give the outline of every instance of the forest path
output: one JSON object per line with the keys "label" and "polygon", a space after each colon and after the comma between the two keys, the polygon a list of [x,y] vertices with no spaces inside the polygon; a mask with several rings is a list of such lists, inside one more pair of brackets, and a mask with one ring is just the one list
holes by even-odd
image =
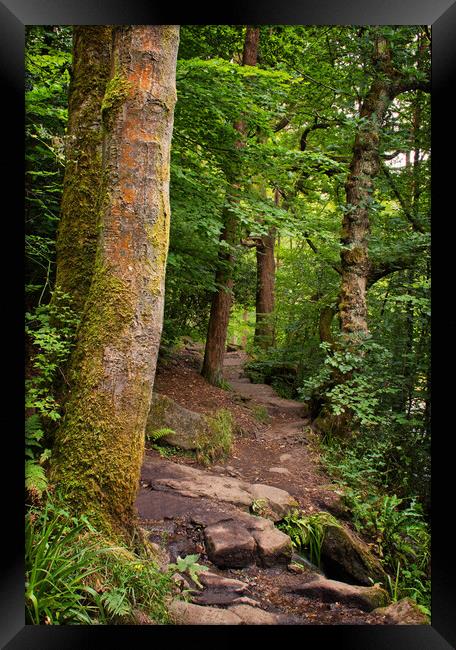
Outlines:
{"label": "forest path", "polygon": [[[343,602],[343,597],[307,597],[300,591],[306,583],[318,577],[314,569],[305,566],[297,573],[290,570],[279,547],[282,542],[280,534],[268,519],[253,516],[248,504],[254,496],[270,495],[273,502],[291,496],[304,514],[325,510],[341,518],[345,516],[338,489],[324,473],[320,464],[316,438],[302,402],[281,399],[269,385],[251,383],[243,374],[243,367],[248,358],[242,351],[226,352],[223,378],[230,384],[231,390],[224,390],[209,385],[200,375],[202,356],[200,346],[189,345],[161,361],[155,381],[156,392],[166,395],[188,409],[202,413],[211,413],[222,408],[232,412],[238,428],[229,457],[204,468],[191,455],[175,454],[163,459],[157,449],[147,449],[137,503],[140,525],[148,531],[150,539],[164,549],[170,561],[195,553],[199,554],[199,563],[207,566],[211,572],[199,574],[204,589],[194,589],[188,605],[180,603],[173,605],[176,624],[355,624],[384,624],[388,622],[384,616]],[[253,562],[236,564],[237,550],[244,556],[253,537],[258,557]],[[214,553],[220,557],[226,553],[229,560],[222,564],[214,559]],[[269,554],[270,561],[262,561]]]}
{"label": "forest path", "polygon": [[339,516],[342,509],[337,488],[322,472],[319,463],[318,453],[315,447],[315,435],[312,431],[306,407],[302,402],[281,398],[269,384],[253,384],[244,374],[243,367],[249,359],[247,354],[242,351],[225,353],[224,370],[224,377],[235,394],[239,395],[244,404],[261,418],[263,415],[263,425],[252,441],[251,437],[242,437],[236,441],[235,450],[229,462],[229,467],[245,480],[263,482],[288,491],[298,500],[300,508],[307,513],[320,510],[327,510]]}

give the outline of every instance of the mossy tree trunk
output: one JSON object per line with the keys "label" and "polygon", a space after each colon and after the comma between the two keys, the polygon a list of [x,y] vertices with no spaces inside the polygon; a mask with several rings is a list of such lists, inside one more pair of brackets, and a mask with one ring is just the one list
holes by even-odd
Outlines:
{"label": "mossy tree trunk", "polygon": [[[233,250],[237,241],[238,227],[236,215],[228,206],[224,211],[222,232],[219,240],[229,247],[221,246],[218,258],[218,268],[216,272],[215,281],[218,288],[213,296],[206,340],[204,360],[201,374],[209,383],[219,386],[223,378],[223,364],[232,298],[234,262]],[[247,26],[243,52],[242,65],[256,66],[259,38],[259,28]],[[240,135],[236,143],[236,148],[240,149],[245,146],[246,124],[240,119],[233,125]],[[228,203],[236,201],[236,194],[239,187],[235,176],[232,172],[231,182],[232,190],[228,199]]]}
{"label": "mossy tree trunk", "polygon": [[102,167],[102,131],[101,108],[109,76],[112,38],[112,28],[105,26],[75,26],[73,32],[73,66],[69,94],[69,106],[66,142],[66,160],[61,212],[56,243],[57,260],[55,288],[71,297],[71,304],[77,314],[81,314],[89,291],[93,270],[97,240],[97,225]]}
{"label": "mossy tree trunk", "polygon": [[341,285],[339,309],[342,333],[349,336],[365,336],[368,332],[366,292],[371,270],[368,252],[368,242],[370,231],[370,214],[374,181],[380,169],[380,148],[381,130],[386,113],[395,97],[404,92],[411,90],[430,90],[429,82],[407,77],[393,65],[391,44],[376,27],[374,35],[372,62],[375,72],[374,78],[360,110],[361,124],[356,134],[348,178],[345,186],[346,194],[346,206],[342,226],[341,249]]}
{"label": "mossy tree trunk", "polygon": [[[419,81],[416,77],[409,77],[394,66],[391,43],[382,33],[381,28],[375,27],[370,65],[374,71],[373,79],[360,110],[361,122],[355,137],[352,159],[345,187],[346,203],[342,227],[340,263],[341,281],[339,312],[341,332],[352,349],[361,352],[357,344],[369,334],[367,318],[367,290],[376,280],[397,269],[387,264],[374,268],[369,259],[368,246],[370,231],[370,216],[374,182],[380,170],[380,152],[382,128],[388,110],[395,97],[406,91],[419,90],[429,91],[429,81]],[[329,414],[323,399],[318,417],[324,422],[324,430],[331,430],[335,435],[344,436],[348,434],[353,424],[353,414],[348,408],[343,416]],[[329,385],[341,384],[351,378],[352,372],[344,373],[335,368]],[[406,263],[401,260],[401,267]]]}
{"label": "mossy tree trunk", "polygon": [[[374,80],[361,108],[360,118],[364,121],[356,134],[349,174],[345,187],[347,203],[342,228],[340,315],[342,333],[347,334],[359,334],[363,335],[368,333],[366,296],[367,280],[369,271],[368,241],[370,230],[370,221],[369,216],[373,182],[379,170],[379,151],[380,131],[386,111],[392,99],[387,79],[382,77]],[[382,40],[378,40],[376,48],[378,58],[389,54],[389,45]]]}
{"label": "mossy tree trunk", "polygon": [[53,456],[52,479],[62,487],[73,510],[89,512],[103,527],[123,533],[131,527],[144,449],[144,431],[151,400],[163,315],[165,267],[168,247],[170,210],[169,203],[169,176],[170,150],[175,100],[175,73],[179,32],[178,26],[122,26],[114,28],[110,77],[102,105],[103,127],[103,179],[100,205],[99,236],[92,280],[70,368],[71,391],[67,401],[63,421],[57,434]]}

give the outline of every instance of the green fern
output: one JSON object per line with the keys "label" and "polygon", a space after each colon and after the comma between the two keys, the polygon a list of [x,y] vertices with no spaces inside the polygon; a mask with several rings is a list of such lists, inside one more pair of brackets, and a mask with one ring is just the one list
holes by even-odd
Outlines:
{"label": "green fern", "polygon": [[171,434],[175,434],[175,431],[173,429],[164,427],[151,432],[147,434],[147,439],[152,441],[155,442],[160,439],[166,436]]}
{"label": "green fern", "polygon": [[41,498],[42,494],[48,489],[48,481],[44,469],[39,463],[34,460],[27,460],[25,464],[25,487],[30,494],[37,494]]}
{"label": "green fern", "polygon": [[294,547],[298,549],[307,549],[309,553],[310,561],[319,568],[321,561],[321,550],[325,534],[325,530],[327,526],[341,526],[333,516],[326,512],[320,512],[306,516],[296,509],[284,517],[283,521],[276,526],[289,536]]}
{"label": "green fern", "polygon": [[112,589],[104,593],[100,599],[108,614],[113,617],[121,617],[129,615],[132,611],[132,607],[127,596],[128,596],[128,592],[124,587]]}

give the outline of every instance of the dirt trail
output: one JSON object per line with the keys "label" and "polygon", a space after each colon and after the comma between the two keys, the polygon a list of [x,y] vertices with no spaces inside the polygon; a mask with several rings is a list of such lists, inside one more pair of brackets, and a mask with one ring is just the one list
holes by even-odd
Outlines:
{"label": "dirt trail", "polygon": [[[157,374],[155,390],[170,397],[191,410],[208,413],[224,407],[231,410],[242,433],[235,436],[231,455],[226,461],[204,468],[189,456],[174,456],[162,465],[164,474],[172,472],[177,465],[193,467],[213,477],[230,477],[253,484],[261,484],[286,490],[296,500],[300,509],[307,514],[324,510],[344,519],[345,513],[337,488],[320,468],[316,439],[302,403],[280,398],[270,386],[250,383],[242,371],[248,356],[242,352],[227,352],[225,359],[224,379],[230,384],[231,390],[224,390],[210,386],[200,376],[201,355],[198,349],[188,347],[161,365]],[[142,484],[137,503],[142,526],[150,531],[150,538],[168,551],[172,562],[180,554],[200,553],[199,562],[208,566],[216,580],[236,579],[242,581],[244,588],[241,600],[226,595],[226,591],[197,590],[192,598],[193,603],[222,607],[225,615],[243,609],[226,609],[244,602],[258,624],[266,612],[276,624],[384,624],[388,621],[381,615],[337,602],[326,602],[294,593],[297,586],[317,577],[312,569],[304,569],[297,575],[284,566],[248,566],[222,569],[212,564],[208,557],[203,528],[213,517],[220,519],[220,503],[206,497],[192,498],[191,492],[181,496],[169,489],[179,483],[168,478],[151,481],[160,455],[154,450],[147,450]],[[225,505],[224,521],[228,520],[234,507]],[[204,611],[209,622],[211,612],[208,606]],[[250,624],[250,619],[246,618],[243,624]]]}
{"label": "dirt trail", "polygon": [[254,409],[261,405],[267,410],[269,419],[252,440],[250,436],[236,441],[234,453],[228,464],[246,480],[263,482],[287,490],[298,500],[301,509],[308,514],[319,509],[332,512],[337,516],[342,516],[344,511],[337,488],[319,469],[318,453],[315,449],[315,435],[310,428],[310,420],[306,415],[306,409],[301,402],[280,398],[271,386],[264,384],[253,384],[244,376],[243,367],[249,357],[243,352],[226,353],[224,377],[234,391],[247,400],[246,405]]}

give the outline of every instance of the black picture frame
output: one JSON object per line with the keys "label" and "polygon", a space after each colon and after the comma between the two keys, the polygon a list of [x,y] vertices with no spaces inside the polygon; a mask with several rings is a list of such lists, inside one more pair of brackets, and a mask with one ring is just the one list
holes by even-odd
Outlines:
{"label": "black picture frame", "polygon": [[[142,643],[154,642],[195,644],[228,642],[257,643],[261,636],[270,644],[285,643],[291,633],[303,646],[358,650],[448,650],[456,645],[456,605],[451,534],[446,532],[447,521],[451,525],[453,460],[450,448],[452,423],[452,378],[434,370],[433,387],[434,432],[432,493],[433,507],[432,533],[433,559],[432,626],[249,626],[192,628],[183,626],[27,626],[24,622],[23,499],[23,378],[20,355],[23,348],[22,283],[23,228],[24,128],[24,25],[119,24],[396,24],[426,24],[432,26],[432,143],[433,147],[432,186],[433,225],[432,229],[433,301],[432,332],[432,366],[455,368],[453,353],[456,319],[451,310],[451,264],[454,254],[452,190],[454,185],[455,111],[450,98],[456,79],[456,3],[452,0],[300,0],[230,2],[226,8],[189,5],[182,7],[135,0],[0,0],[0,70],[4,99],[2,103],[2,178],[5,182],[2,207],[9,198],[9,210],[3,210],[6,236],[2,248],[12,250],[14,259],[4,270],[4,289],[6,332],[2,347],[11,351],[12,365],[4,371],[8,379],[1,417],[3,425],[3,465],[12,469],[3,489],[3,513],[2,556],[5,562],[0,583],[0,645],[9,650],[138,647]],[[442,288],[443,300],[439,297],[438,286]]]}

